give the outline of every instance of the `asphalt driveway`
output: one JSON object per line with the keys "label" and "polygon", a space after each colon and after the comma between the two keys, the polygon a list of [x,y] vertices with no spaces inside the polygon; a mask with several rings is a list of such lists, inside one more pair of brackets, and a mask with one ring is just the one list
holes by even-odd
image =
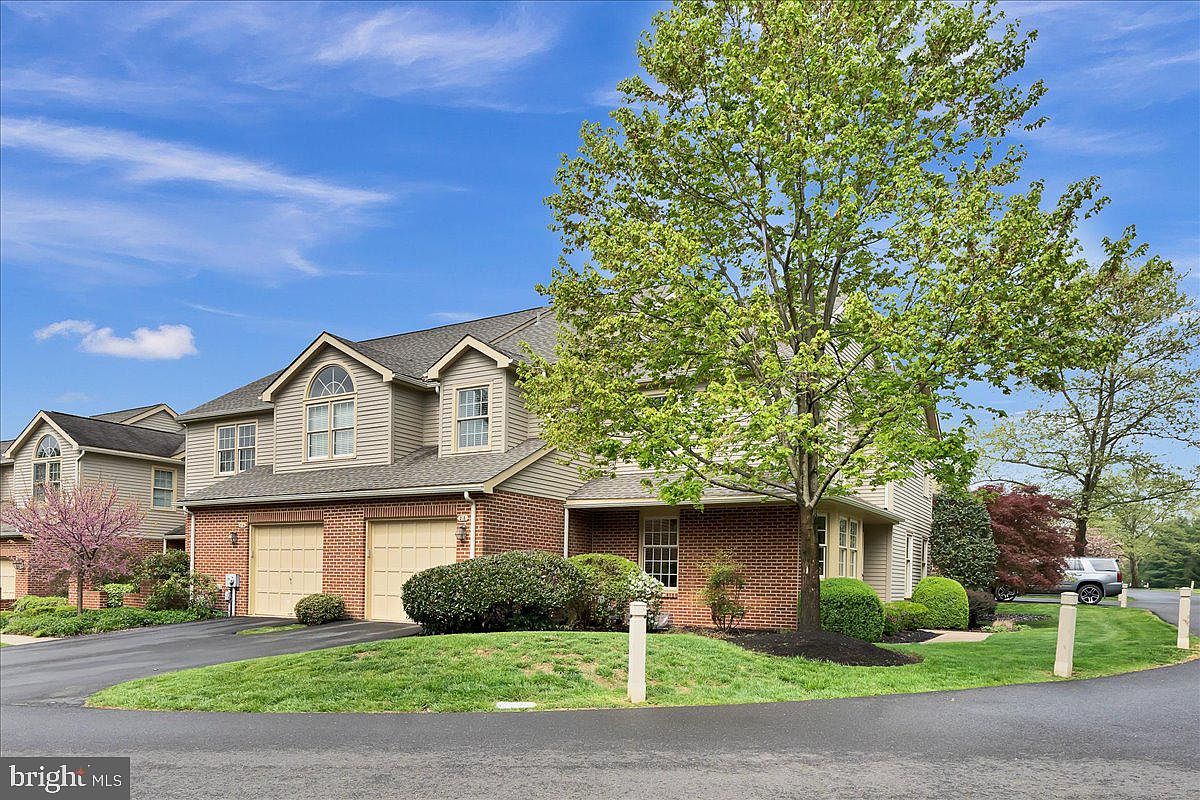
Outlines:
{"label": "asphalt driveway", "polygon": [[[418,626],[375,622],[344,622],[261,635],[235,635],[240,630],[268,625],[295,623],[294,619],[242,617],[144,628],[7,647],[0,650],[0,705],[27,704],[82,705],[87,696],[102,688],[130,679],[186,668],[271,655],[303,651],[409,635],[418,631]],[[4,737],[0,730],[0,746]]]}

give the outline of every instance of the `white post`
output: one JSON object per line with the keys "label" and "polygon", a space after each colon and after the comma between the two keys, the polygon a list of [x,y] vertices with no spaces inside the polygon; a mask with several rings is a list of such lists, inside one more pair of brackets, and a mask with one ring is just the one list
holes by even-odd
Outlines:
{"label": "white post", "polygon": [[645,701],[646,693],[646,623],[647,603],[635,601],[630,603],[628,672],[627,689],[629,700],[633,703],[641,703]]}
{"label": "white post", "polygon": [[1189,638],[1190,628],[1190,610],[1192,589],[1188,587],[1182,587],[1180,593],[1178,615],[1178,624],[1177,647],[1183,649],[1190,649],[1190,642]]}
{"label": "white post", "polygon": [[1127,589],[1123,586],[1119,596],[1119,606],[1126,609],[1128,600]]}
{"label": "white post", "polygon": [[1065,592],[1061,596],[1056,655],[1053,673],[1059,677],[1070,677],[1072,672],[1074,643],[1078,598],[1077,592]]}

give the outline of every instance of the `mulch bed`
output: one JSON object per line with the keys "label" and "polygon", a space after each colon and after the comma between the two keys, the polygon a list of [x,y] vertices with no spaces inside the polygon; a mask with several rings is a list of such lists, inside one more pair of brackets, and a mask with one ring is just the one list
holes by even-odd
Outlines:
{"label": "mulch bed", "polygon": [[922,659],[918,657],[885,649],[868,642],[828,631],[813,631],[809,632],[742,630],[724,633],[711,629],[684,629],[684,632],[693,633],[723,640],[749,650],[776,656],[799,657],[852,666],[901,666],[917,663]]}
{"label": "mulch bed", "polygon": [[913,630],[911,631],[905,631],[889,636],[885,636],[881,641],[888,644],[908,644],[924,642],[936,637],[939,634],[924,630]]}

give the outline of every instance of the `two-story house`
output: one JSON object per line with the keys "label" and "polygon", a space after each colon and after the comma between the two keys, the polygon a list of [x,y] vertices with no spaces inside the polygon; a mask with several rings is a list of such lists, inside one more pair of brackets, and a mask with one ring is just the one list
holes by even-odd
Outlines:
{"label": "two-story house", "polygon": [[[776,627],[795,624],[797,537],[794,510],[758,497],[720,491],[707,494],[703,510],[665,505],[645,490],[636,469],[585,483],[561,455],[539,438],[539,422],[524,405],[515,370],[526,342],[537,354],[552,354],[557,328],[551,309],[544,307],[360,342],[323,332],[286,367],[180,415],[186,429],[188,541],[196,569],[220,577],[233,572],[241,578],[238,613],[289,616],[297,599],[319,591],[341,594],[354,618],[403,621],[402,587],[410,575],[429,567],[514,549],[539,549],[570,554],[603,550],[633,559],[668,587],[667,609],[679,623],[708,624],[708,611],[698,601],[702,564],[724,549],[749,567],[747,626]],[[924,553],[933,508],[930,487],[919,478],[824,503],[824,574],[861,576],[885,599],[902,599],[925,572]]]}
{"label": "two-story house", "polygon": [[[39,411],[15,439],[0,442],[0,500],[21,502],[44,492],[46,485],[76,485],[100,481],[116,485],[122,498],[136,502],[144,515],[143,527],[135,533],[139,552],[145,553],[184,545],[184,513],[177,503],[184,481],[184,434],[175,412],[164,403],[85,417],[53,411]],[[29,562],[30,543],[17,531],[7,526],[0,527],[0,592],[5,606],[25,594],[43,595],[74,588],[54,585],[53,577],[32,568]],[[88,605],[96,605],[98,597],[90,597]]]}

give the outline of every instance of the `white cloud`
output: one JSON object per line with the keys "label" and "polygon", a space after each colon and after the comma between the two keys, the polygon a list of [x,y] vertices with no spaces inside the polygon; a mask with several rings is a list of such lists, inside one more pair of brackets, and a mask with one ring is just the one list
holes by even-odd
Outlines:
{"label": "white cloud", "polygon": [[77,335],[81,337],[79,349],[88,353],[143,360],[173,360],[198,353],[190,326],[179,324],[163,324],[154,329],[139,327],[128,337],[117,336],[112,327],[98,327],[90,321],[68,319],[45,326],[34,333],[35,338],[41,341],[57,336]]}
{"label": "white cloud", "polygon": [[1164,150],[1165,144],[1161,137],[1150,131],[1124,130],[1110,130],[1100,131],[1052,123],[1025,134],[1030,141],[1055,149],[1083,155],[1136,155]]}
{"label": "white cloud", "polygon": [[458,311],[440,311],[434,312],[427,315],[429,319],[441,322],[452,323],[477,319],[479,315],[472,312]]}
{"label": "white cloud", "polygon": [[85,335],[92,332],[95,328],[94,324],[88,321],[68,319],[52,323],[34,331],[34,338],[41,342],[57,336],[78,335]]}
{"label": "white cloud", "polygon": [[82,404],[90,400],[90,396],[84,393],[75,391],[69,391],[61,394],[53,399],[56,404],[67,406]]}
{"label": "white cloud", "polygon": [[86,164],[105,163],[125,167],[127,179],[137,182],[187,181],[216,184],[226,189],[347,206],[378,203],[391,199],[386,193],[340,186],[332,183],[288,174],[266,165],[185,145],[150,139],[134,134],[105,128],[61,125],[40,119],[6,118],[0,125],[0,143],[3,147],[33,150],[55,157]]}

